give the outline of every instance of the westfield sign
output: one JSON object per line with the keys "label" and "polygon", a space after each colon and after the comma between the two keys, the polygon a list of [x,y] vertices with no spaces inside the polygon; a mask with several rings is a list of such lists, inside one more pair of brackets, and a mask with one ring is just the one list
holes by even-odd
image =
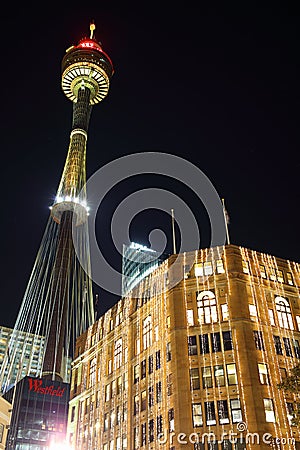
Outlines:
{"label": "westfield sign", "polygon": [[44,395],[54,396],[58,397],[62,397],[65,391],[65,388],[62,388],[59,386],[55,388],[54,385],[48,386],[43,386],[43,380],[41,379],[34,379],[30,378],[28,379],[29,387],[28,391],[32,391],[39,394]]}

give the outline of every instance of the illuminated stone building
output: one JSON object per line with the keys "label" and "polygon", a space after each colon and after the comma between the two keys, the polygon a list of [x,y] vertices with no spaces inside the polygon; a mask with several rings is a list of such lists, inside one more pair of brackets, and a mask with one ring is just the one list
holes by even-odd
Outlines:
{"label": "illuminated stone building", "polygon": [[[240,448],[259,449],[269,448],[273,438],[281,439],[281,448],[290,449],[299,448],[299,430],[291,425],[293,397],[278,390],[277,385],[300,360],[300,264],[233,245],[208,250],[199,250],[186,254],[174,255],[165,261],[130,293],[109,310],[77,340],[76,353],[73,363],[68,424],[68,435],[72,448],[84,450],[91,449],[111,450],[116,449],[217,449]],[[191,255],[195,263],[186,264]],[[172,279],[179,279],[176,285]]]}
{"label": "illuminated stone building", "polygon": [[5,447],[10,420],[11,412],[12,405],[5,399],[1,397],[0,398],[0,449],[3,450],[5,449]]}

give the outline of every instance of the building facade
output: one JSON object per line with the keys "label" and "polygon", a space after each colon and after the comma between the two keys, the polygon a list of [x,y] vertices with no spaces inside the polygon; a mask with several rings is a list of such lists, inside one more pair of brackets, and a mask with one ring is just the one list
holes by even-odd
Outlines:
{"label": "building facade", "polygon": [[135,291],[123,298],[82,335],[78,338],[75,358],[73,362],[68,424],[68,437],[72,448],[84,450],[95,448],[103,450],[140,449],[230,449],[299,448],[299,429],[291,425],[294,396],[279,390],[277,386],[300,360],[300,264],[233,245],[228,246],[171,256],[137,286]]}
{"label": "building facade", "polygon": [[11,388],[15,383],[26,375],[34,376],[39,376],[42,368],[45,344],[45,337],[1,326],[0,329],[0,367],[1,391],[5,391]]}
{"label": "building facade", "polygon": [[11,411],[12,406],[7,400],[2,397],[0,397],[0,448],[1,450],[5,449],[6,442],[9,425],[10,421]]}

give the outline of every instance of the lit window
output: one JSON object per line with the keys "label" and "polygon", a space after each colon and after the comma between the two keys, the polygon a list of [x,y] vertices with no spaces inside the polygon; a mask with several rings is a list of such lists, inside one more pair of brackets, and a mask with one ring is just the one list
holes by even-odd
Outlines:
{"label": "lit window", "polygon": [[211,367],[209,366],[207,367],[203,367],[202,370],[202,382],[203,388],[209,388],[213,386],[212,379]]}
{"label": "lit window", "polygon": [[107,431],[109,428],[109,413],[105,413],[104,416],[104,431]]}
{"label": "lit window", "polygon": [[270,280],[275,281],[276,281],[277,277],[276,276],[276,272],[274,268],[270,268],[269,272],[269,276]]}
{"label": "lit window", "polygon": [[191,388],[192,390],[196,390],[200,389],[199,368],[191,368],[190,370],[190,374]]}
{"label": "lit window", "polygon": [[187,312],[187,322],[188,326],[194,326],[194,314],[192,309],[188,309]]}
{"label": "lit window", "polygon": [[228,305],[226,304],[221,304],[222,320],[224,321],[228,321],[229,317],[228,309]]}
{"label": "lit window", "polygon": [[89,376],[89,385],[90,387],[94,385],[96,380],[96,372],[97,360],[96,358],[92,358],[94,359],[90,361]]}
{"label": "lit window", "polygon": [[207,275],[212,275],[213,273],[213,271],[212,262],[204,262],[204,274]]}
{"label": "lit window", "polygon": [[170,408],[168,412],[169,428],[169,432],[173,432],[175,430],[174,417],[174,410],[172,407],[171,410]]}
{"label": "lit window", "polygon": [[273,309],[268,309],[268,313],[271,326],[275,326],[275,322],[274,313]]}
{"label": "lit window", "polygon": [[134,398],[134,403],[133,414],[136,415],[139,413],[139,395],[135,395]]}
{"label": "lit window", "polygon": [[198,313],[198,317],[200,324],[209,323],[213,323],[218,321],[216,299],[214,293],[211,291],[204,291],[197,293],[197,301]]}
{"label": "lit window", "polygon": [[287,283],[290,285],[294,285],[292,273],[288,272],[286,274],[287,279]]}
{"label": "lit window", "polygon": [[218,400],[217,402],[218,414],[219,422],[221,425],[230,423],[229,422],[229,418],[228,405],[227,400]]}
{"label": "lit window", "polygon": [[147,401],[146,390],[145,390],[141,392],[141,411],[145,411],[147,406]]}
{"label": "lit window", "polygon": [[265,412],[266,422],[273,423],[275,423],[275,416],[273,404],[273,400],[268,398],[264,398],[263,400],[264,404],[264,408]]}
{"label": "lit window", "polygon": [[270,384],[269,383],[269,381],[267,365],[263,363],[258,363],[258,368],[260,383],[266,385]]}
{"label": "lit window", "polygon": [[260,267],[260,274],[262,278],[266,278],[266,275],[265,266],[261,264]]}
{"label": "lit window", "polygon": [[146,349],[150,346],[152,345],[152,318],[150,314],[143,322],[143,348]]}
{"label": "lit window", "polygon": [[240,399],[231,399],[230,401],[232,418],[232,422],[234,423],[238,423],[242,421],[242,412],[241,408]]}
{"label": "lit window", "polygon": [[199,264],[195,264],[195,276],[198,277],[202,277],[204,273],[203,268],[203,263],[197,263]]}
{"label": "lit window", "polygon": [[206,424],[209,426],[210,425],[216,425],[216,421],[215,406],[213,401],[209,401],[204,403],[205,407]]}
{"label": "lit window", "polygon": [[249,265],[248,261],[242,260],[242,265],[243,273],[248,274],[250,273],[249,266]]}
{"label": "lit window", "polygon": [[140,352],[140,339],[138,338],[136,338],[135,343],[135,355],[138,355]]}
{"label": "lit window", "polygon": [[220,274],[225,273],[225,271],[222,259],[220,259],[216,261],[216,265],[217,273]]}
{"label": "lit window", "polygon": [[295,316],[297,325],[298,332],[299,330],[300,332],[300,317],[299,315]]}
{"label": "lit window", "polygon": [[117,379],[117,395],[118,395],[122,392],[122,388],[123,382],[122,376],[119,376]]}
{"label": "lit window", "polygon": [[122,361],[122,339],[118,339],[115,343],[114,352],[114,369],[117,369],[121,367]]}
{"label": "lit window", "polygon": [[193,427],[198,427],[203,426],[202,407],[203,406],[199,403],[200,404],[193,404],[192,407],[193,425]]}
{"label": "lit window", "polygon": [[106,402],[110,400],[110,386],[111,388],[110,384],[107,384],[105,387],[105,400]]}
{"label": "lit window", "polygon": [[134,383],[137,383],[139,380],[139,365],[135,365],[134,368]]}
{"label": "lit window", "polygon": [[250,318],[252,320],[256,320],[257,318],[257,310],[256,305],[252,304],[249,304],[249,308]]}
{"label": "lit window", "polygon": [[292,318],[291,309],[288,300],[282,297],[278,296],[275,299],[276,309],[278,318],[279,326],[286,329],[294,330],[294,326]]}
{"label": "lit window", "polygon": [[237,379],[236,364],[228,364],[226,365],[227,369],[228,384],[231,385],[237,384]]}
{"label": "lit window", "polygon": [[276,270],[277,280],[277,281],[282,283],[284,282],[283,271],[281,270]]}
{"label": "lit window", "polygon": [[226,385],[225,384],[225,376],[224,369],[223,365],[218,365],[214,366],[214,371],[215,383],[217,387]]}

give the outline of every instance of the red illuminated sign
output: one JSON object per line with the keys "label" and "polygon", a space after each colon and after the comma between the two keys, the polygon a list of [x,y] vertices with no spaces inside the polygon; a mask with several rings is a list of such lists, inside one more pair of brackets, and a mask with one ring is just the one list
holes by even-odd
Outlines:
{"label": "red illuminated sign", "polygon": [[29,390],[42,395],[47,395],[59,397],[62,397],[65,391],[65,388],[61,388],[61,387],[54,388],[54,385],[48,386],[43,386],[43,380],[41,379],[33,379],[29,378],[28,380],[29,384]]}
{"label": "red illuminated sign", "polygon": [[93,42],[83,42],[79,45],[82,47],[84,47],[93,48],[94,46]]}

